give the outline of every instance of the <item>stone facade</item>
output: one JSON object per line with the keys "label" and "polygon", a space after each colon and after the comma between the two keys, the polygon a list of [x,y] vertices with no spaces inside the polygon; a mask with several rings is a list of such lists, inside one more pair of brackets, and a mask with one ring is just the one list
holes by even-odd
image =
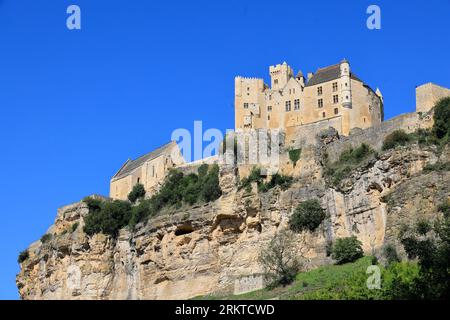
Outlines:
{"label": "stone facade", "polygon": [[428,112],[432,108],[433,108],[437,101],[445,97],[450,97],[450,90],[448,89],[432,83],[427,83],[417,87],[416,90],[416,112]]}
{"label": "stone facade", "polygon": [[285,63],[270,67],[271,87],[264,83],[263,79],[235,77],[235,128],[244,130],[264,128],[271,129],[285,129],[287,133],[287,140],[292,139],[290,128],[332,119],[337,119],[337,130],[344,135],[348,135],[352,128],[366,128],[379,125],[383,120],[383,99],[379,90],[375,91],[357,77],[351,70],[348,61],[344,60],[338,64],[317,70],[316,74],[309,74],[307,82],[300,71],[295,77],[291,67]]}

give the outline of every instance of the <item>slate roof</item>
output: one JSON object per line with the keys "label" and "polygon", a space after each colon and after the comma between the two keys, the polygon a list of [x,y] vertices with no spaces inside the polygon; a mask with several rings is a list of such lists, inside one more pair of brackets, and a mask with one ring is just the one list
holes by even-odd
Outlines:
{"label": "slate roof", "polygon": [[[318,69],[311,79],[308,82],[306,86],[312,86],[337,79],[340,77],[340,63],[335,65],[334,65],[323,68]],[[362,82],[355,74],[351,72],[350,74],[352,79]]]}
{"label": "slate roof", "polygon": [[119,171],[114,175],[112,179],[117,179],[126,176],[134,170],[138,168],[143,164],[148,161],[156,158],[170,150],[177,142],[172,141],[142,156],[134,160],[127,160]]}

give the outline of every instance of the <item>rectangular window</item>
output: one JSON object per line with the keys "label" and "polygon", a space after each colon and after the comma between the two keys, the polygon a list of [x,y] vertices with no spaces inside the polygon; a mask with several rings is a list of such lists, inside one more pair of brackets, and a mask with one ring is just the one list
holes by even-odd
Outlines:
{"label": "rectangular window", "polygon": [[244,109],[248,109],[248,103],[244,103]]}
{"label": "rectangular window", "polygon": [[291,110],[291,101],[286,101],[285,104],[286,108],[286,112],[292,111]]}
{"label": "rectangular window", "polygon": [[271,112],[272,110],[272,106],[268,106],[267,109],[268,112]]}
{"label": "rectangular window", "polygon": [[318,99],[318,107],[321,108],[323,107],[323,99]]}
{"label": "rectangular window", "polygon": [[332,84],[333,88],[333,92],[337,92],[338,90],[338,84],[339,83],[335,82]]}
{"label": "rectangular window", "polygon": [[323,118],[327,117],[326,116],[326,113],[324,111],[322,114]]}
{"label": "rectangular window", "polygon": [[334,114],[337,115],[339,112],[338,108],[335,108],[334,110]]}
{"label": "rectangular window", "polygon": [[336,104],[339,102],[339,96],[337,95],[333,95],[333,103]]}
{"label": "rectangular window", "polygon": [[300,101],[299,99],[295,99],[294,102],[294,108],[295,110],[299,110],[300,108]]}
{"label": "rectangular window", "polygon": [[318,87],[317,89],[317,93],[319,96],[322,95],[323,92],[322,87]]}

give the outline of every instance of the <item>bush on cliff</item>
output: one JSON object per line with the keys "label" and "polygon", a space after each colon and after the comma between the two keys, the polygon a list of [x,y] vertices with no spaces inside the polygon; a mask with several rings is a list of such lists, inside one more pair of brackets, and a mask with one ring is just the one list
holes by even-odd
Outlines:
{"label": "bush on cliff", "polygon": [[140,199],[144,198],[146,193],[143,185],[139,183],[135,185],[134,185],[131,192],[128,195],[128,199],[131,203],[135,203],[138,199]]}
{"label": "bush on cliff", "polygon": [[450,132],[450,97],[442,99],[438,101],[434,108],[434,116],[433,133],[438,139],[445,140],[445,142],[449,142]]}
{"label": "bush on cliff", "polygon": [[332,185],[338,186],[341,181],[349,176],[353,169],[360,165],[363,161],[369,158],[370,156],[375,154],[374,150],[368,145],[363,142],[360,146],[355,149],[350,148],[342,152],[339,158],[339,160],[331,164],[326,161],[324,174],[328,178]]}
{"label": "bush on cliff", "polygon": [[407,144],[407,143],[411,141],[411,137],[403,130],[395,130],[385,138],[383,144],[382,149],[384,150],[388,150],[394,148],[398,146],[403,146]]}
{"label": "bush on cliff", "polygon": [[326,214],[325,210],[321,207],[318,200],[314,199],[305,201],[299,204],[295,211],[290,218],[289,223],[290,229],[296,232],[301,232],[305,230],[308,230],[312,232],[316,230],[325,218]]}
{"label": "bush on cliff", "polygon": [[258,167],[253,167],[248,177],[242,179],[240,183],[238,188],[239,190],[244,188],[247,192],[251,192],[251,184],[256,183],[258,188],[258,192],[266,192],[275,187],[280,186],[282,190],[286,190],[292,185],[293,179],[291,176],[282,175],[278,173],[273,174],[270,178],[268,182],[264,182],[264,178],[261,174],[261,169]]}
{"label": "bush on cliff", "polygon": [[363,256],[362,243],[354,236],[350,237],[337,239],[335,244],[333,245],[332,252],[332,257],[336,262],[338,264],[342,264],[351,262],[355,261]]}
{"label": "bush on cliff", "polygon": [[264,270],[264,276],[270,287],[275,287],[281,285],[285,286],[294,281],[296,274],[300,271],[301,265],[296,255],[296,243],[293,235],[288,229],[278,233],[270,242],[267,246],[262,249],[259,256],[259,260]]}
{"label": "bush on cliff", "polygon": [[25,250],[20,252],[18,258],[18,260],[17,260],[19,264],[23,262],[27,259],[28,259],[29,255],[29,253],[27,249]]}
{"label": "bush on cliff", "polygon": [[40,239],[40,240],[42,243],[46,243],[52,239],[52,234],[44,234]]}
{"label": "bush on cliff", "polygon": [[102,233],[116,237],[120,229],[127,225],[131,217],[131,204],[126,201],[115,200],[113,201],[106,201],[102,202],[99,208],[97,207],[86,216],[84,220],[85,221],[84,232],[89,235],[92,235],[98,233]]}

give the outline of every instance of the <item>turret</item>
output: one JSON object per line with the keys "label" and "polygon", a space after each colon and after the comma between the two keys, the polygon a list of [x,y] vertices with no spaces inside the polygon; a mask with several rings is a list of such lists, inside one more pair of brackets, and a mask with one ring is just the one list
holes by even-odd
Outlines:
{"label": "turret", "polygon": [[271,78],[271,86],[272,90],[280,90],[286,85],[290,78],[294,76],[293,74],[293,70],[285,61],[282,65],[279,64],[275,66],[270,66],[269,70]]}
{"label": "turret", "polygon": [[349,63],[345,58],[342,62],[341,60],[340,69],[341,87],[342,105],[342,106],[348,108],[352,108],[352,95],[351,86],[350,67]]}

